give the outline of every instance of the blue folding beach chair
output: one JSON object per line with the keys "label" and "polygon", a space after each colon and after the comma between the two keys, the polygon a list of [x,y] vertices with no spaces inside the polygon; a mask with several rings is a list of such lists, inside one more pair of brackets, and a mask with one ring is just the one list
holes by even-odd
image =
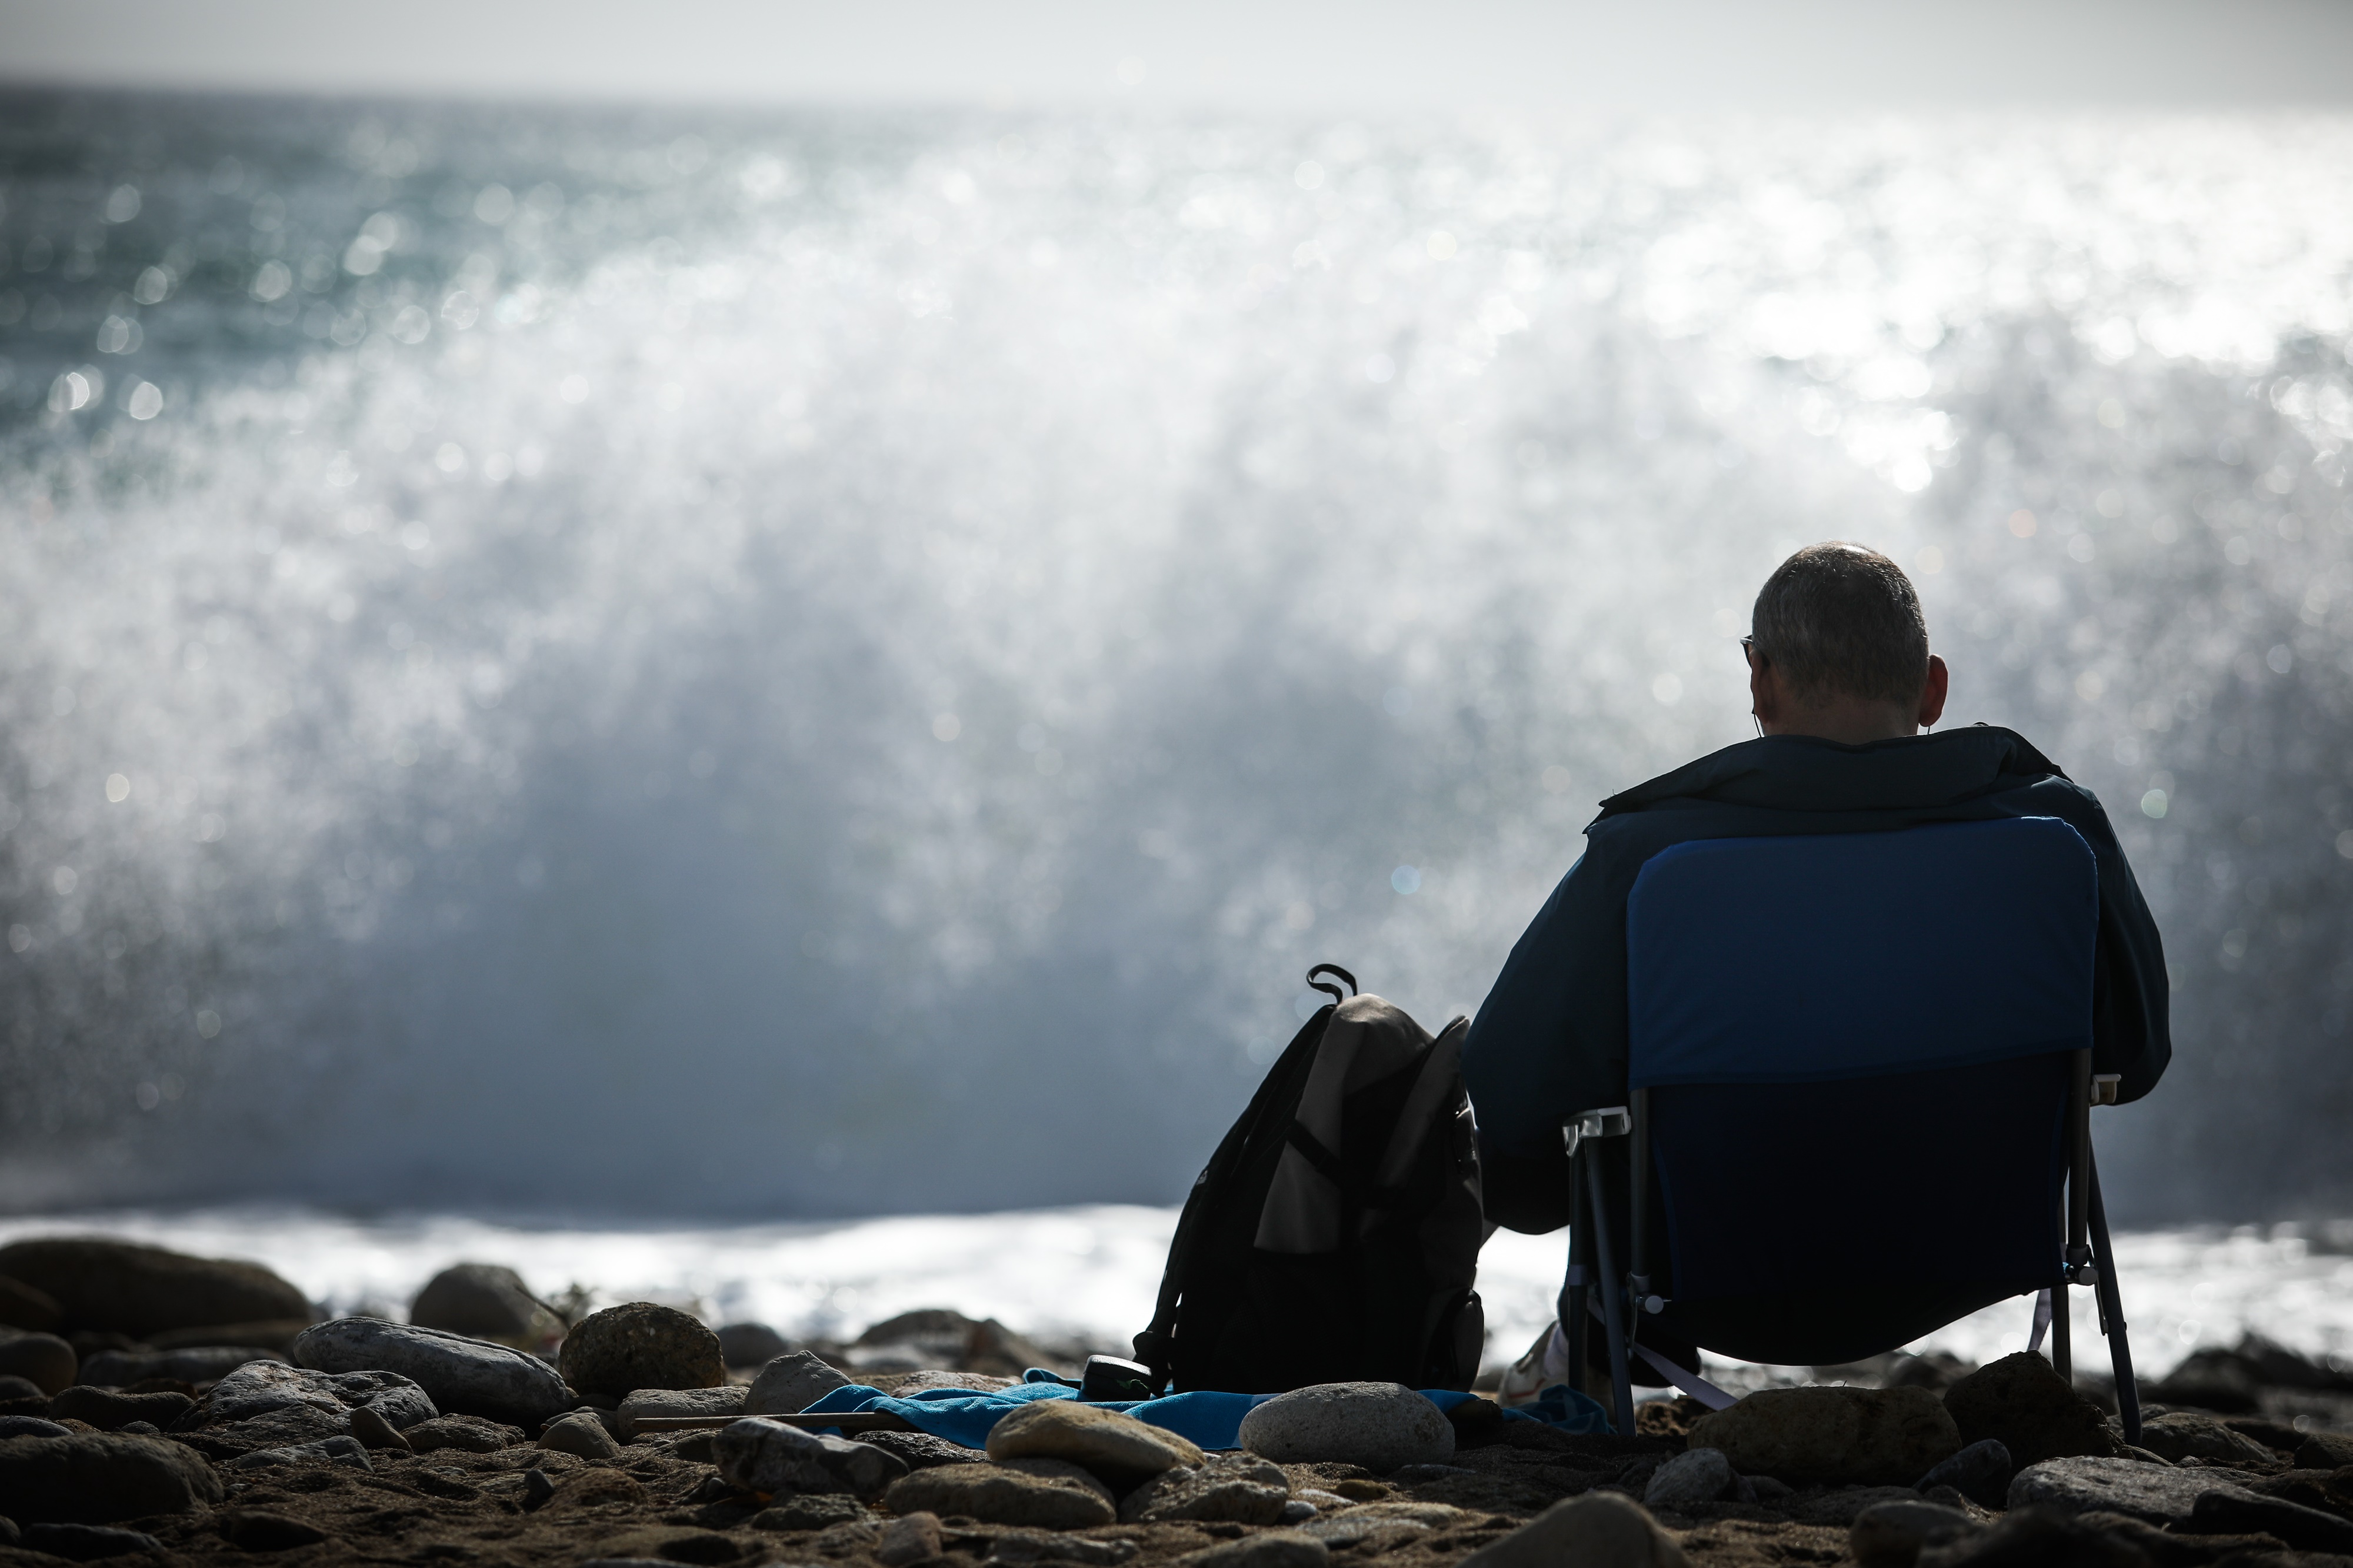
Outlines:
{"label": "blue folding beach chair", "polygon": [[2071,1375],[2065,1287],[2092,1287],[2109,1342],[2127,1441],[2138,1440],[2138,1405],[2089,1134],[2089,1107],[2114,1101],[2116,1078],[2090,1070],[2098,879],[2092,850],[2067,823],[2039,817],[1932,826],[1885,833],[1702,840],[1672,846],[1646,863],[1629,898],[1630,1104],[1580,1112],[1565,1124],[1577,1215],[1561,1315],[1573,1380],[1583,1381],[1589,1315],[1602,1319],[1620,1430],[1631,1430],[1630,1354],[1664,1373],[1668,1363],[1640,1344],[1644,1331],[1741,1360],[1780,1364],[1844,1363],[1883,1352],[2004,1298],[2036,1292],[2035,1343],[2047,1319],[2056,1368]]}

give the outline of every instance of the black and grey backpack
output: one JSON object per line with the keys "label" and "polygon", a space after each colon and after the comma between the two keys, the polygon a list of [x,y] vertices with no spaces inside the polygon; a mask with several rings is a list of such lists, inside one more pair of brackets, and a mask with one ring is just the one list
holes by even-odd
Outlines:
{"label": "black and grey backpack", "polygon": [[1483,1312],[1472,1284],[1484,1232],[1473,1121],[1457,1063],[1469,1020],[1457,1017],[1434,1038],[1401,1009],[1373,994],[1346,995],[1325,974],[1356,990],[1353,975],[1324,963],[1308,972],[1308,984],[1332,995],[1291,1041],[1192,1187],[1175,1234],[1153,1323],[1134,1342],[1158,1386],[1267,1394],[1329,1381],[1390,1381],[1419,1388],[1469,1388],[1483,1346]]}

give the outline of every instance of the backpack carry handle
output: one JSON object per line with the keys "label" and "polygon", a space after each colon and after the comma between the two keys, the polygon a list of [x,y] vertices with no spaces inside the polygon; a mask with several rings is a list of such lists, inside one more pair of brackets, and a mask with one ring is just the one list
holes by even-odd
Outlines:
{"label": "backpack carry handle", "polygon": [[1361,990],[1355,977],[1347,971],[1335,964],[1319,963],[1307,971],[1306,981],[1310,988],[1328,994],[1336,1004],[1346,999],[1338,985],[1320,981],[1317,976],[1328,973],[1345,983],[1351,996]]}

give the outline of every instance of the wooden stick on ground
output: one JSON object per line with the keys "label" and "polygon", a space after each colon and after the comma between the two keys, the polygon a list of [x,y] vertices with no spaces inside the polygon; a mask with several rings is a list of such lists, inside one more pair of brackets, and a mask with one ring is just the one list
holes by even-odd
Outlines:
{"label": "wooden stick on ground", "polygon": [[[810,1430],[835,1427],[846,1433],[878,1431],[915,1431],[919,1429],[901,1416],[883,1412],[800,1415],[759,1415],[757,1418]],[[747,1416],[741,1413],[733,1415],[652,1416],[637,1416],[630,1424],[634,1431],[649,1433],[722,1428]]]}

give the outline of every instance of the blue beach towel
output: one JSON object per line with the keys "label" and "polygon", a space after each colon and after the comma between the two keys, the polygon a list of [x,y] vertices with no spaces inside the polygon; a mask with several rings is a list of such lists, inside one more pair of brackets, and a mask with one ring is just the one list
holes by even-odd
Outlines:
{"label": "blue beach towel", "polygon": [[[1024,1405],[1039,1399],[1077,1399],[1078,1390],[1068,1382],[1042,1369],[1030,1369],[1022,1384],[991,1394],[958,1389],[933,1389],[904,1396],[888,1395],[871,1386],[853,1384],[836,1389],[807,1407],[804,1414],[885,1413],[899,1416],[923,1432],[974,1448],[983,1447],[997,1421]],[[1183,1436],[1207,1451],[1239,1447],[1239,1426],[1247,1411],[1274,1395],[1193,1391],[1139,1402],[1104,1402],[1100,1407],[1127,1414]],[[1601,1434],[1610,1431],[1608,1415],[1599,1403],[1563,1386],[1546,1390],[1534,1405],[1504,1411],[1504,1419],[1533,1421],[1571,1433]],[[1443,1411],[1473,1396],[1454,1390],[1420,1391]]]}

